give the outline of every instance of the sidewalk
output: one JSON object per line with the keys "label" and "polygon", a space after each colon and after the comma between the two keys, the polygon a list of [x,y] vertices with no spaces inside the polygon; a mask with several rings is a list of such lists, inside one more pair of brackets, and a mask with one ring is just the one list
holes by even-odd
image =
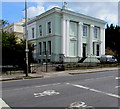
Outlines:
{"label": "sidewalk", "polygon": [[26,74],[18,74],[6,75],[0,76],[0,81],[16,80],[28,79],[37,78],[41,78],[54,77],[61,76],[70,75],[81,74],[88,73],[92,73],[106,71],[116,71],[120,69],[116,67],[112,68],[103,68],[91,69],[77,70],[69,70],[57,72],[43,72],[33,73],[27,74],[30,76],[26,78],[25,75]]}

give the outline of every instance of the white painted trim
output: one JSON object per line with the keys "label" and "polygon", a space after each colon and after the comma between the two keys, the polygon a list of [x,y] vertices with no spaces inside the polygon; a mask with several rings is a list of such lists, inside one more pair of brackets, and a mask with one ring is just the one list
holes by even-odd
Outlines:
{"label": "white painted trim", "polygon": [[67,29],[66,32],[67,32],[66,35],[67,36],[66,39],[66,56],[69,56],[69,48],[70,44],[68,43],[70,43],[69,34],[69,29],[70,23],[68,19],[67,21],[66,24],[67,22],[66,29]]}
{"label": "white painted trim", "polygon": [[88,55],[91,55],[89,56],[93,55],[93,43],[94,31],[93,32],[94,28],[94,25],[90,25],[90,35],[88,39],[89,39],[88,48],[88,52],[89,50]]}
{"label": "white painted trim", "polygon": [[82,57],[83,55],[83,43],[82,39],[83,35],[83,23],[81,22],[79,22],[78,27],[78,57]]}
{"label": "white painted trim", "polygon": [[[52,21],[47,21],[46,26],[46,35],[52,35],[53,32],[52,31],[53,30],[52,27]],[[51,29],[51,33],[48,33],[48,22],[51,22]]]}
{"label": "white painted trim", "polygon": [[105,53],[105,28],[100,28],[100,39],[101,43],[100,46],[100,55],[104,55]]}
{"label": "white painted trim", "polygon": [[100,19],[89,16],[79,13],[77,13],[72,11],[66,10],[61,11],[66,14],[72,15],[73,16],[80,17],[80,18],[89,20],[97,22],[104,24],[106,24],[106,22]]}
{"label": "white painted trim", "polygon": [[61,25],[62,29],[62,55],[63,53],[65,57],[66,56],[65,47],[66,39],[65,41],[66,30],[65,25],[66,27],[66,20],[64,19],[62,19],[62,27]]}

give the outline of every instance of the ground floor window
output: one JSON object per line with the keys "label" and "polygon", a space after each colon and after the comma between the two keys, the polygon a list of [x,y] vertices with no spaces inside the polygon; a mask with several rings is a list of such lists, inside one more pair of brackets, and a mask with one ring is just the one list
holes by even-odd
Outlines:
{"label": "ground floor window", "polygon": [[43,54],[46,55],[46,42],[43,42]]}
{"label": "ground floor window", "polygon": [[48,41],[48,54],[51,55],[51,41]]}

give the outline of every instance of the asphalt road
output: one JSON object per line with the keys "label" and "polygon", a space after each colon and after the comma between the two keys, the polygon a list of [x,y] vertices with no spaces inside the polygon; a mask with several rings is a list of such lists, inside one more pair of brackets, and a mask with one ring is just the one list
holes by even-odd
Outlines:
{"label": "asphalt road", "polygon": [[8,106],[13,107],[75,107],[73,106],[82,107],[106,107],[104,108],[111,107],[111,109],[115,109],[112,107],[118,107],[119,105],[120,96],[118,92],[119,92],[118,71],[112,71],[110,72],[102,72],[92,73],[86,74],[72,75],[57,77],[46,78],[27,80],[20,80],[7,82],[3,82],[2,85],[2,99]]}

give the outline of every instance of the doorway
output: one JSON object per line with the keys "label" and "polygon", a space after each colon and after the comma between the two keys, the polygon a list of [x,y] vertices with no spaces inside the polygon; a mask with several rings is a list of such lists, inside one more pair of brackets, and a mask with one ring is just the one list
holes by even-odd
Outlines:
{"label": "doorway", "polygon": [[86,44],[83,44],[83,57],[86,57]]}

